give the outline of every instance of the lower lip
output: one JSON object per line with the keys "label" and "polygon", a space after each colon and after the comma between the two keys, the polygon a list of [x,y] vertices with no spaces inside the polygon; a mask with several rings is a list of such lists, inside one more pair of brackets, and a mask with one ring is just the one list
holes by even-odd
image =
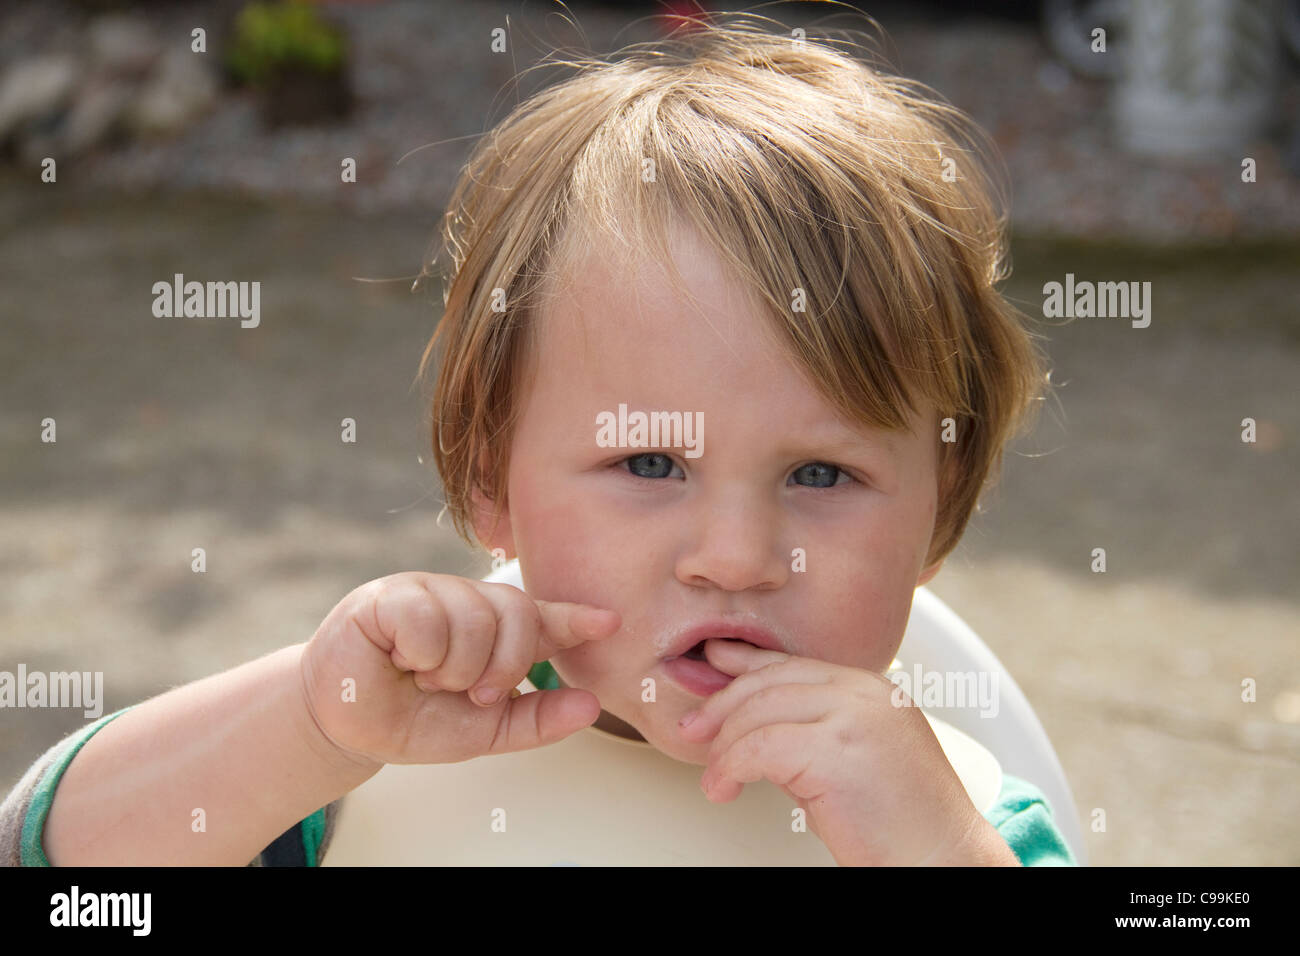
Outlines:
{"label": "lower lip", "polygon": [[702,696],[708,696],[726,687],[735,678],[730,675],[723,673],[704,661],[699,661],[684,657],[676,657],[665,662],[663,666],[670,677],[687,691]]}

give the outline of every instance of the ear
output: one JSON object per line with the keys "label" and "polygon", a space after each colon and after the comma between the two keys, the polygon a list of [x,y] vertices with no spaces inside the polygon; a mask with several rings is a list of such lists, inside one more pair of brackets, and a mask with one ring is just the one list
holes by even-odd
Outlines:
{"label": "ear", "polygon": [[[936,489],[937,500],[936,507],[941,509],[942,503],[953,487],[956,468],[958,467],[954,450],[945,446],[941,443],[937,452],[938,464],[937,470]],[[923,569],[917,580],[916,587],[920,587],[928,583],[940,571],[945,559],[942,558],[933,564]]]}
{"label": "ear", "polygon": [[944,563],[944,558],[923,570],[917,581],[916,587],[923,586],[931,580],[938,572]]}
{"label": "ear", "polygon": [[[494,502],[485,495],[477,486],[471,490],[470,520],[475,536],[481,545],[490,552],[499,548],[503,551],[506,559],[511,561],[516,555],[508,502],[503,501],[498,515]],[[487,475],[487,457],[485,452],[480,459],[479,475]]]}

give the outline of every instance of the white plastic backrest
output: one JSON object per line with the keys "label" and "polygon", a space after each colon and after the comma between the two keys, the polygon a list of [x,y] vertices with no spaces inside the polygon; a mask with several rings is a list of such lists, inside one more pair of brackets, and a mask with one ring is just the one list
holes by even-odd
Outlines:
{"label": "white plastic backrest", "polygon": [[978,697],[963,707],[930,705],[916,688],[911,691],[926,710],[977,740],[996,756],[1004,772],[1028,781],[1042,791],[1053,811],[1053,820],[1080,865],[1086,865],[1086,853],[1078,814],[1066,776],[1043,727],[1019,686],[989,647],[953,610],[925,587],[917,587],[905,635],[896,656],[900,669],[912,677],[905,689],[915,684],[915,669],[919,663],[923,682],[927,673],[936,672],[947,682],[949,674],[966,675],[965,687],[977,686],[981,674],[987,674],[986,687],[993,688],[992,675],[996,675],[995,710],[981,706]]}
{"label": "white plastic backrest", "polygon": [[[930,713],[952,725],[987,747],[997,758],[1004,772],[1028,781],[1042,791],[1052,808],[1054,821],[1080,865],[1086,865],[1086,856],[1079,819],[1070,788],[1055,752],[1039,720],[1018,685],[990,649],[962,619],[926,587],[916,588],[909,621],[897,656],[898,668],[913,679],[902,686]],[[994,707],[982,707],[978,696],[963,707],[937,705],[923,697],[921,687],[912,687],[919,664],[922,682],[933,671],[947,683],[949,674],[967,675],[963,687],[977,687],[982,673],[986,687],[993,691]],[[524,588],[518,559],[508,561],[483,580]]]}

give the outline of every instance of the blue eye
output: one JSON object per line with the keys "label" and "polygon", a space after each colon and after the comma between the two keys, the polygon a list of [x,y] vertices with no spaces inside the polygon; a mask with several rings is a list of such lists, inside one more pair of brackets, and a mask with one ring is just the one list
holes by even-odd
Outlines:
{"label": "blue eye", "polygon": [[676,465],[669,456],[657,453],[648,453],[629,457],[621,463],[627,465],[630,473],[637,477],[651,479],[657,479],[670,477]]}
{"label": "blue eye", "polygon": [[800,467],[793,472],[792,478],[801,474],[806,478],[810,478],[812,483],[808,486],[822,488],[836,486],[840,477],[849,478],[848,475],[835,466],[819,462],[815,462]]}
{"label": "blue eye", "polygon": [[[646,453],[625,458],[618,464],[630,474],[641,479],[658,480],[672,477],[678,467],[670,456],[660,453]],[[829,488],[854,480],[848,474],[836,466],[821,462],[815,462],[800,467],[792,473],[795,483],[814,488]]]}

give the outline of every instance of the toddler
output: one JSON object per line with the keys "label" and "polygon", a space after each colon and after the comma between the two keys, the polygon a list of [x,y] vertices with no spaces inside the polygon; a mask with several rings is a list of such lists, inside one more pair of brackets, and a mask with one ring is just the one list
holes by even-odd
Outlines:
{"label": "toddler", "polygon": [[994,288],[1005,275],[1005,224],[992,150],[972,123],[917,84],[885,73],[832,42],[773,32],[763,20],[713,18],[671,38],[592,61],[522,104],[476,146],[445,216],[445,311],[420,367],[434,373],[432,442],[451,520],[464,539],[517,562],[524,587],[416,571],[361,585],[333,609],[310,640],[110,715],[52,747],[0,807],[0,851],[11,864],[671,864],[1009,865],[1074,863],[1035,785],[1007,775],[976,740],[908,705],[885,676],[903,637],[915,589],[931,579],[957,543],[1009,439],[1028,419],[1045,376],[1043,358],[1018,315]]}

